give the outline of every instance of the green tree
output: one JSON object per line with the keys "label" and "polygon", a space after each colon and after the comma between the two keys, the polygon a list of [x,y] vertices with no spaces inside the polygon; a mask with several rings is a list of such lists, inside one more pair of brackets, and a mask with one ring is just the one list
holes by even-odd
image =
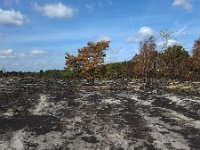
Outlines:
{"label": "green tree", "polygon": [[162,64],[160,66],[160,71],[161,75],[165,76],[166,77],[175,78],[184,77],[182,76],[187,76],[188,72],[189,71],[187,65],[188,67],[189,57],[190,57],[187,51],[180,45],[176,45],[169,47],[162,52],[160,56],[161,56],[161,60]]}

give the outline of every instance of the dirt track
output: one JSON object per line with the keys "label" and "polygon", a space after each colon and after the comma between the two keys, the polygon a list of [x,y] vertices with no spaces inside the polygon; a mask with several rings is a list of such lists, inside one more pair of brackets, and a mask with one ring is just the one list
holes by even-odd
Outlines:
{"label": "dirt track", "polygon": [[26,149],[38,150],[45,149],[120,149],[151,149],[167,149],[171,150],[176,149],[200,149],[199,143],[200,139],[200,98],[196,96],[176,94],[162,90],[156,89],[150,92],[140,90],[136,84],[130,84],[126,89],[114,90],[106,86],[99,86],[95,87],[87,86],[78,86],[67,81],[59,80],[18,79],[0,79],[0,149],[15,149],[19,150]]}

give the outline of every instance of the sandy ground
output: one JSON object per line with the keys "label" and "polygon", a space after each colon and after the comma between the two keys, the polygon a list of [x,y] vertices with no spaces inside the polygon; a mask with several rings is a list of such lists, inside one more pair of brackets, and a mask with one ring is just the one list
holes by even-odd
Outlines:
{"label": "sandy ground", "polygon": [[137,83],[130,83],[125,86],[118,84],[114,90],[112,86],[84,86],[76,85],[68,81],[58,80],[18,79],[1,78],[0,83],[0,150],[60,150],[64,149],[85,150],[101,149],[136,150],[146,149],[153,150],[161,149],[168,150],[199,150],[200,132],[200,97],[189,94],[178,94],[160,89],[156,89],[149,91],[143,91]]}

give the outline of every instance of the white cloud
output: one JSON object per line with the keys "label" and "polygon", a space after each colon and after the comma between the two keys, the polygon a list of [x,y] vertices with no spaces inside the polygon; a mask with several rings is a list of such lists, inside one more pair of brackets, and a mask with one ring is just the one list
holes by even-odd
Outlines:
{"label": "white cloud", "polygon": [[86,4],[85,6],[88,10],[89,13],[93,12],[94,10],[95,5],[93,4]]}
{"label": "white cloud", "polygon": [[36,3],[34,5],[35,10],[42,13],[44,15],[51,18],[61,19],[64,18],[69,18],[73,17],[75,13],[75,9],[73,7],[65,5],[59,2],[60,3],[53,3],[47,4],[43,6],[41,6]]}
{"label": "white cloud", "polygon": [[30,54],[23,53],[19,53],[15,56],[20,57],[30,57]]}
{"label": "white cloud", "polygon": [[112,38],[108,36],[100,35],[101,36],[97,37],[96,41],[98,42],[103,41],[112,41]]}
{"label": "white cloud", "polygon": [[149,36],[153,36],[154,32],[153,29],[152,29],[149,27],[144,26],[140,28],[134,36],[130,37],[125,40],[126,43],[130,43],[139,42],[145,39],[146,38],[151,37]]}
{"label": "white cloud", "polygon": [[17,57],[34,57],[41,56],[45,54],[45,52],[41,50],[34,50],[30,51],[26,53],[23,52],[21,53],[16,54]]}
{"label": "white cloud", "polygon": [[8,49],[6,50],[2,50],[0,51],[0,55],[8,55],[13,54],[13,50],[12,49]]}
{"label": "white cloud", "polygon": [[99,7],[103,7],[111,5],[113,5],[113,1],[111,0],[99,0],[98,3]]}
{"label": "white cloud", "polygon": [[189,11],[191,11],[193,6],[192,5],[188,0],[174,0],[173,5],[173,6],[177,7],[181,7]]}
{"label": "white cloud", "polygon": [[8,50],[0,50],[0,58],[8,59],[9,58],[25,58],[36,57],[41,56],[45,54],[45,52],[41,50],[34,50],[27,52],[22,52],[20,53],[15,51],[11,49],[6,49]]}
{"label": "white cloud", "polygon": [[31,56],[37,56],[45,54],[44,53],[44,51],[40,50],[33,50],[30,52]]}
{"label": "white cloud", "polygon": [[172,39],[168,41],[168,46],[179,45],[181,43],[176,40]]}
{"label": "white cloud", "polygon": [[9,49],[5,50],[0,50],[0,58],[14,58],[14,54],[13,56],[14,51],[12,49]]}
{"label": "white cloud", "polygon": [[6,10],[0,9],[0,24],[5,25],[18,25],[16,26],[23,25],[25,23],[25,19],[24,15],[21,14],[21,12],[13,10],[14,9],[10,10]]}
{"label": "white cloud", "polygon": [[144,38],[149,37],[153,35],[153,30],[151,28],[147,27],[143,26],[145,27],[141,27],[138,32],[138,34],[137,32],[138,36]]}
{"label": "white cloud", "polygon": [[162,47],[165,46],[163,47],[168,47],[176,45],[180,45],[180,41],[179,43],[178,41],[174,39],[171,39],[166,42],[168,43],[164,42],[160,42],[158,45]]}

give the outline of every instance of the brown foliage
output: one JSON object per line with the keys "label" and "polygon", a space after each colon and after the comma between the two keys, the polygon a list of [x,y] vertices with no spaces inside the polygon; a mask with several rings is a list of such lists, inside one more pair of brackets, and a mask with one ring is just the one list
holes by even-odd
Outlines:
{"label": "brown foliage", "polygon": [[83,48],[78,49],[78,56],[74,56],[67,54],[66,55],[66,68],[73,70],[78,76],[79,77],[80,75],[84,77],[89,81],[94,82],[95,76],[95,68],[96,68],[104,63],[104,57],[106,56],[105,51],[108,47],[109,49],[109,41],[102,41],[100,42],[95,43],[93,42],[89,42],[86,47],[85,45]]}
{"label": "brown foliage", "polygon": [[140,44],[140,50],[138,55],[135,55],[134,60],[135,61],[134,70],[135,74],[145,77],[147,83],[148,81],[149,83],[149,78],[155,75],[156,70],[157,58],[158,54],[156,50],[155,38],[151,37],[146,40],[142,41]]}
{"label": "brown foliage", "polygon": [[192,69],[194,76],[195,76],[199,75],[197,74],[200,73],[200,37],[199,39],[195,41],[193,48],[192,59]]}

